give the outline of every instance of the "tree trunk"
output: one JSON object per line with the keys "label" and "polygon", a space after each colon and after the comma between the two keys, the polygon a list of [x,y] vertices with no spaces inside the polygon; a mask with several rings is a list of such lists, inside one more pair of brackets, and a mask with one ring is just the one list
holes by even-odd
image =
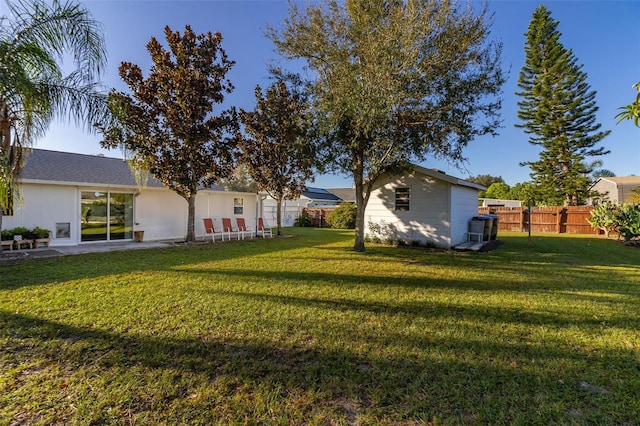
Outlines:
{"label": "tree trunk", "polygon": [[353,249],[357,252],[365,252],[364,236],[365,222],[365,216],[366,200],[364,196],[363,169],[362,159],[356,158],[354,166],[354,178],[356,202],[355,239]]}
{"label": "tree trunk", "polygon": [[188,216],[187,231],[186,242],[195,242],[195,210],[196,192],[192,192],[187,199],[188,205]]}
{"label": "tree trunk", "polygon": [[277,206],[277,220],[276,218],[277,226],[277,235],[281,237],[282,217],[282,198],[278,198],[277,200],[276,198]]}

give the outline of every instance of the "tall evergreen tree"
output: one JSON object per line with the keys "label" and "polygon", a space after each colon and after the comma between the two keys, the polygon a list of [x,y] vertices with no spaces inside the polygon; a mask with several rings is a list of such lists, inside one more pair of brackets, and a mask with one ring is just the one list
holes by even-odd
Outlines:
{"label": "tall evergreen tree", "polygon": [[578,205],[586,200],[591,182],[589,175],[591,171],[586,158],[608,154],[604,147],[595,147],[611,131],[601,131],[595,115],[598,109],[595,102],[596,92],[591,90],[586,81],[587,75],[575,58],[571,49],[566,49],[560,42],[561,33],[557,29],[559,22],[554,20],[545,6],[541,5],[535,11],[528,29],[525,47],[526,59],[519,76],[518,86],[523,91],[515,93],[523,98],[518,104],[518,117],[524,122],[515,126],[524,129],[530,136],[529,142],[542,147],[539,160],[521,164],[530,166],[532,179],[538,190],[539,201],[549,204]]}

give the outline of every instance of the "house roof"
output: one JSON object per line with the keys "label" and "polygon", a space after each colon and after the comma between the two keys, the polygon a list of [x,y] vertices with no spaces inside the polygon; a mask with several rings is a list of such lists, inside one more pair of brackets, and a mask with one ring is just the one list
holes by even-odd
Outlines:
{"label": "house roof", "polygon": [[635,186],[640,185],[640,176],[626,176],[624,177],[604,177],[597,179],[599,180],[603,180],[612,182],[618,185],[630,185]]}
{"label": "house roof", "polygon": [[[60,184],[112,186],[137,187],[136,180],[127,162],[122,159],[109,157],[63,152],[39,149],[35,149],[26,157],[26,163],[21,176],[22,181],[29,182],[56,183]],[[161,183],[149,176],[146,186],[160,188],[165,187]],[[220,186],[213,185],[210,190],[223,190]]]}
{"label": "house roof", "polygon": [[476,184],[450,175],[448,175],[441,171],[436,169],[431,169],[416,165],[413,165],[415,171],[433,178],[448,182],[454,185],[463,186],[478,190],[479,191],[485,191],[487,188],[481,185]]}
{"label": "house roof", "polygon": [[328,192],[336,196],[345,202],[356,202],[355,192],[355,188],[331,188],[326,190]]}
{"label": "house roof", "polygon": [[338,202],[342,201],[340,198],[324,189],[318,188],[307,187],[302,191],[302,195],[312,200],[333,201]]}

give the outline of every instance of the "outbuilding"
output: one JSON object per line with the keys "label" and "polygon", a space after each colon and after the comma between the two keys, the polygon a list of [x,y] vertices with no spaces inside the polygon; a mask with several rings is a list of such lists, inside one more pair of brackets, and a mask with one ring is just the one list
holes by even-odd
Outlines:
{"label": "outbuilding", "polygon": [[597,204],[597,200],[609,201],[615,204],[621,204],[627,202],[631,195],[633,190],[640,187],[640,176],[626,176],[624,177],[604,177],[600,178],[591,186],[590,191],[596,192],[599,195],[592,200],[592,204]]}
{"label": "outbuilding", "polygon": [[[144,240],[161,240],[184,239],[187,232],[188,204],[184,199],[151,177],[143,183],[138,180],[124,159],[36,149],[28,155],[19,185],[20,199],[15,201],[12,214],[3,216],[2,227],[8,229],[19,227],[33,228],[38,227],[52,230],[51,246],[77,245],[87,243],[134,240],[134,231],[144,231]],[[255,224],[259,209],[257,193],[228,192],[218,186],[199,190],[196,200],[195,232],[197,236],[205,236],[203,218],[213,218],[216,225],[220,227],[222,217],[243,217],[248,224]]]}
{"label": "outbuilding", "polygon": [[482,186],[448,175],[438,170],[415,165],[412,172],[394,176],[384,176],[373,190],[365,211],[365,235],[372,237],[399,239],[409,243],[418,242],[444,248],[450,248],[466,241],[469,221],[478,214],[478,192],[487,189]]}

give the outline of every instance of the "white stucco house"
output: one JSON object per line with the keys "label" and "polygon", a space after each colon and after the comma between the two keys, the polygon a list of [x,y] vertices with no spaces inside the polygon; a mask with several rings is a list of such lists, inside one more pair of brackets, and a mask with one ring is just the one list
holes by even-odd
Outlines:
{"label": "white stucco house", "polygon": [[[188,203],[184,199],[151,177],[144,186],[139,186],[127,162],[122,159],[36,149],[28,155],[20,183],[21,200],[14,203],[13,214],[3,216],[2,229],[9,229],[22,226],[32,229],[37,226],[52,230],[51,246],[75,245],[88,243],[133,240],[135,231],[144,231],[144,240],[184,239],[187,231]],[[203,218],[213,218],[216,226],[221,226],[221,217],[243,217],[253,230],[261,207],[256,193],[225,192],[220,186],[199,190],[196,201],[195,231],[197,236],[205,236]]]}
{"label": "white stucco house", "polygon": [[451,176],[437,170],[414,166],[414,171],[398,176],[384,176],[372,192],[365,211],[365,235],[374,236],[377,228],[382,228],[383,232],[395,233],[394,238],[425,243],[430,243],[443,248],[449,248],[466,241],[469,221],[478,214],[478,192],[487,189],[482,186]]}

